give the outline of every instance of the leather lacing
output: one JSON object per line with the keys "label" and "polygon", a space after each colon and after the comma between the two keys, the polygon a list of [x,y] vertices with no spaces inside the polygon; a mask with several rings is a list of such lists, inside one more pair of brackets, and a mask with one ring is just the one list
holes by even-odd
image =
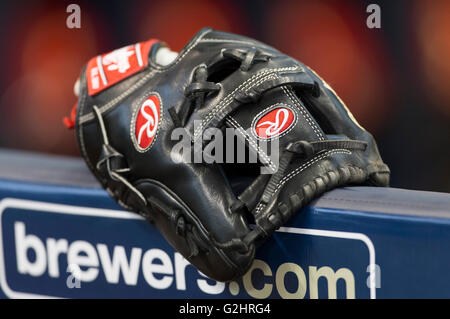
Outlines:
{"label": "leather lacing", "polygon": [[[255,214],[254,209],[257,205],[262,208],[256,216],[257,226],[243,238],[235,238],[226,242],[219,242],[211,236],[210,239],[216,247],[227,250],[232,249],[244,253],[249,251],[249,246],[259,238],[268,236],[281,225],[280,220],[285,222],[291,213],[287,208],[281,211],[283,218],[277,220],[275,224],[268,214],[269,203],[277,199],[280,190],[274,191],[295,156],[303,160],[311,158],[323,151],[334,149],[365,150],[367,144],[361,141],[347,140],[328,140],[311,142],[301,140],[288,144],[281,156],[278,169],[267,181],[267,176],[261,174],[250,187],[240,195],[237,200],[230,208],[233,212],[238,213],[249,211]],[[126,165],[123,155],[113,148],[109,143],[107,134],[101,113],[95,105],[94,112],[99,122],[103,140],[102,152],[97,163],[97,169],[109,175],[111,179],[122,183],[140,199],[145,206],[149,203],[153,207],[167,216],[174,227],[177,235],[185,239],[186,243],[190,250],[190,257],[198,255],[200,251],[207,252],[208,248],[201,237],[196,226],[188,222],[183,214],[178,210],[172,209],[155,197],[151,197],[147,200],[143,194],[139,191],[123,176],[130,170]],[[175,125],[179,127],[184,126],[194,111],[202,107],[208,94],[221,90],[221,85],[214,82],[208,81],[208,68],[204,63],[195,68],[192,81],[185,90],[186,98],[178,113],[173,106],[168,110]],[[222,55],[239,61],[241,71],[248,71],[255,63],[268,61],[271,57],[254,48],[246,50],[236,49],[222,49]],[[249,196],[249,194],[256,192],[261,196]],[[277,83],[270,83],[267,85],[281,85],[281,81]]]}
{"label": "leather lacing", "polygon": [[196,256],[201,252],[208,252],[208,247],[204,245],[204,241],[198,232],[198,229],[191,224],[187,222],[185,217],[180,210],[171,208],[156,197],[152,196],[149,200],[151,208],[165,214],[173,226],[176,234],[184,239],[189,249],[189,258]]}
{"label": "leather lacing", "polygon": [[124,174],[130,171],[130,168],[126,166],[125,157],[119,152],[110,145],[108,137],[104,123],[103,118],[100,111],[97,106],[93,106],[94,113],[99,123],[103,141],[101,154],[97,162],[96,167],[99,171],[107,175],[109,175],[112,180],[120,182],[128,188],[146,205],[147,201],[144,195],[135,188],[123,175]]}
{"label": "leather lacing", "polygon": [[[103,142],[101,154],[97,162],[96,167],[102,173],[108,176],[113,180],[123,184],[142,201],[144,206],[150,205],[153,211],[157,210],[166,215],[174,227],[177,235],[185,239],[186,243],[189,248],[190,252],[189,258],[198,255],[200,251],[208,251],[208,247],[205,246],[201,237],[196,227],[186,221],[186,220],[179,210],[172,209],[156,197],[151,197],[147,200],[143,194],[133,186],[123,174],[131,171],[126,165],[123,154],[114,149],[110,144],[102,116],[97,106],[92,106],[99,124],[102,135]],[[153,223],[153,215],[139,210],[140,214]]]}
{"label": "leather lacing", "polygon": [[[187,87],[185,91],[185,96],[186,98],[178,113],[173,106],[168,111],[176,127],[184,127],[195,109],[199,109],[204,106],[205,99],[208,94],[216,92],[221,89],[221,85],[217,83],[207,80],[208,76],[208,66],[205,64],[201,64],[195,69],[191,83]],[[261,50],[255,48],[251,48],[247,50],[233,49],[223,49],[221,53],[223,57],[234,59],[240,62],[240,69],[243,71],[248,71],[254,65],[259,62],[266,62],[270,59],[270,55],[262,53]]]}
{"label": "leather lacing", "polygon": [[[185,91],[185,100],[178,113],[172,106],[168,111],[176,127],[184,127],[189,118],[195,110],[203,107],[207,95],[218,91],[222,88],[220,84],[207,80],[208,76],[208,68],[206,64],[201,64],[195,69],[192,81],[187,87]],[[248,50],[225,49],[221,52],[223,56],[234,59],[240,62],[240,69],[247,72],[255,63],[268,61],[270,56],[262,53],[259,49],[252,48]],[[198,244],[203,242],[198,234],[197,228],[191,224],[187,224],[184,218],[181,214],[177,214],[175,219],[172,219],[176,225],[176,233],[185,238],[191,250],[191,256],[196,256],[199,252]],[[236,249],[239,251],[248,251],[248,245],[244,243],[241,239],[236,238],[224,243],[219,242],[212,236],[211,241],[218,247],[224,249]]]}
{"label": "leather lacing", "polygon": [[195,109],[200,108],[204,103],[206,95],[210,93],[219,91],[221,87],[219,84],[213,82],[207,81],[208,72],[206,65],[202,64],[195,69],[192,82],[188,86],[185,91],[185,101],[180,109],[181,110],[177,113],[174,108],[170,108],[169,112],[176,127],[180,127],[185,125],[188,119],[191,115]]}
{"label": "leather lacing", "polygon": [[[249,249],[249,245],[261,237],[267,236],[279,227],[278,223],[273,224],[273,218],[269,220],[269,216],[264,208],[278,196],[279,192],[274,192],[275,188],[283,177],[294,156],[305,161],[323,151],[334,149],[352,149],[365,150],[367,144],[361,141],[339,140],[330,140],[311,142],[300,140],[288,145],[281,156],[278,170],[268,179],[263,174],[245,191],[239,196],[237,201],[230,208],[232,212],[242,214],[249,211],[255,214],[254,208],[258,205],[261,211],[255,217],[259,219],[255,228],[244,238],[234,238],[229,241],[221,243],[213,238],[210,238],[216,246],[223,249],[234,249],[246,253]],[[220,90],[220,84],[208,81],[208,67],[202,63],[194,72],[192,83],[187,88],[185,92],[186,100],[177,114],[174,107],[168,110],[176,126],[185,126],[189,118],[194,111],[203,107],[207,95]],[[240,62],[240,69],[245,72],[250,70],[252,66],[259,62],[266,62],[270,60],[271,56],[254,47],[246,50],[238,49],[223,49],[221,53],[223,57],[235,59]],[[318,86],[315,82],[310,88],[313,95],[318,96]],[[256,190],[261,196],[247,196],[246,193],[254,193]],[[249,99],[236,99],[244,104]],[[289,217],[285,216],[277,221],[285,220]],[[267,85],[278,85],[279,83],[274,82]],[[290,212],[284,212],[284,215],[290,215]],[[250,96],[253,100],[257,96]]]}
{"label": "leather lacing", "polygon": [[241,62],[240,67],[241,71],[248,71],[255,63],[262,62],[266,62],[270,60],[271,56],[262,52],[261,50],[253,47],[246,50],[236,49],[226,49],[222,50],[222,54],[224,57],[228,57],[236,60]]}
{"label": "leather lacing", "polygon": [[[256,190],[261,193],[261,197],[249,196],[245,196],[246,190],[230,208],[232,212],[244,214],[246,210],[254,213],[254,208],[259,205],[261,213],[256,216],[257,218],[268,214],[264,209],[269,202],[273,201],[279,192],[274,192],[275,188],[283,177],[294,156],[305,160],[310,158],[323,151],[334,149],[352,149],[365,150],[367,144],[361,141],[339,140],[330,140],[311,142],[301,140],[289,144],[284,151],[280,159],[278,170],[267,180],[262,174],[257,180],[248,190],[247,194]],[[192,82],[185,91],[186,100],[178,113],[173,106],[169,111],[175,125],[179,127],[185,126],[189,118],[194,111],[203,107],[206,96],[210,93],[220,90],[220,84],[213,82],[207,80],[208,76],[208,68],[206,64],[201,64],[195,69]],[[262,236],[267,236],[280,226],[269,221],[268,218],[260,218],[259,222],[253,230],[244,238],[235,238],[229,241],[221,243],[213,238],[210,238],[216,246],[223,249],[235,249],[244,253],[248,251],[250,244]],[[270,60],[271,56],[255,48],[250,48],[245,50],[239,49],[223,49],[221,53],[223,57],[235,59],[240,62],[240,69],[245,72],[250,70],[252,66],[259,62],[266,62]],[[318,96],[318,85],[314,82],[314,86],[310,87],[311,92],[314,96]],[[247,99],[238,99],[240,102],[245,103]],[[253,199],[248,202],[247,197]],[[255,95],[250,97],[255,100]],[[273,82],[277,85],[280,83]],[[269,86],[274,84],[268,83]]]}

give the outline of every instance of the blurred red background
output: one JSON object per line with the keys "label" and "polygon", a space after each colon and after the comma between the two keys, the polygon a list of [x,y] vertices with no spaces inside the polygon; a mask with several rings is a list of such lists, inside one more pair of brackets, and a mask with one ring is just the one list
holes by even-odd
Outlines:
{"label": "blurred red background", "polygon": [[[202,0],[180,1],[159,0],[147,1],[2,1],[0,5],[0,66],[2,71],[0,79],[0,147],[38,151],[66,155],[79,155],[74,132],[65,128],[61,121],[76,101],[73,91],[73,84],[83,65],[91,56],[152,37],[166,41],[174,50],[180,50],[191,37],[204,26],[243,34],[267,42],[312,67],[338,92],[360,123],[375,135],[382,155],[392,170],[392,186],[450,192],[450,91],[447,87],[450,80],[450,1],[328,1],[324,0],[294,1],[223,0],[215,1]],[[66,28],[66,8],[72,2],[81,7],[81,29]],[[366,8],[370,3],[377,3],[381,9],[381,29],[369,29],[366,24],[367,15]]]}

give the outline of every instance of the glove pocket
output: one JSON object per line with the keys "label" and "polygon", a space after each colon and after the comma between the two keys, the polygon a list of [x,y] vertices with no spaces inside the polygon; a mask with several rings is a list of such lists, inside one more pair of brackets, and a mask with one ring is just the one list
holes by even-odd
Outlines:
{"label": "glove pocket", "polygon": [[225,282],[233,280],[245,274],[253,262],[255,251],[254,244],[246,247],[241,245],[238,237],[224,243],[218,242],[215,238],[213,230],[204,225],[198,216],[181,198],[165,185],[155,180],[149,179],[144,179],[133,183],[137,190],[145,196],[146,205],[129,191],[124,197],[124,201],[157,228],[170,245],[182,255],[203,274],[215,280]]}

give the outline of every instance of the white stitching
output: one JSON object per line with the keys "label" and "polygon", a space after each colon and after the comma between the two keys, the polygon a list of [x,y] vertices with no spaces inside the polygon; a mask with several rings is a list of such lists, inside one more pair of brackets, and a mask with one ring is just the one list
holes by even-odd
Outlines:
{"label": "white stitching", "polygon": [[233,117],[229,116],[227,118],[227,122],[232,126],[233,126],[241,132],[241,133],[244,137],[249,143],[257,153],[266,162],[263,164],[268,164],[271,169],[275,171],[277,167],[273,163],[270,158],[259,146],[253,139],[251,139],[242,127]]}
{"label": "white stitching", "polygon": [[[260,78],[255,81],[252,81],[252,83],[248,83],[251,85],[247,85],[244,89],[243,87],[242,90],[248,90],[259,85],[268,80],[273,79],[273,80],[278,78],[280,77],[276,74],[274,73],[270,73]],[[227,105],[224,105],[223,107],[218,110],[217,111],[215,115],[211,116],[210,120],[216,115],[223,116],[227,115],[223,113],[224,107],[225,109]],[[230,102],[231,102],[233,97],[229,98]],[[211,113],[208,114],[208,115],[209,116]]]}
{"label": "white stitching", "polygon": [[321,133],[319,129],[311,118],[307,111],[304,108],[304,107],[293,94],[291,90],[283,86],[282,88],[285,93],[287,96],[291,101],[293,103],[297,106],[310,126],[314,131],[319,140],[324,140],[323,134]]}
{"label": "white stitching", "polygon": [[256,144],[254,140],[248,138],[248,135],[235,119],[230,116],[227,119],[229,124],[233,126],[239,130],[244,137],[254,149],[266,162],[265,164],[268,164],[271,169],[276,170],[276,167],[266,153],[260,149],[260,147]]}
{"label": "white stitching", "polygon": [[[152,71],[146,75],[125,91],[112,100],[101,107],[99,109],[100,113],[102,114],[107,111],[111,108],[117,103],[121,100],[125,98],[134,91],[145,84],[145,82],[155,73]],[[94,118],[94,115],[91,111],[91,113],[83,115],[80,119],[79,123],[84,123]]]}
{"label": "white stitching", "polygon": [[256,215],[258,215],[261,210],[262,209],[264,205],[261,203],[259,204],[258,205],[256,209],[255,214]]}
{"label": "white stitching", "polygon": [[[101,107],[100,106],[99,110],[101,114],[107,111],[115,105],[119,101],[125,98],[134,91],[145,84],[150,77],[155,73],[165,72],[168,69],[156,69],[152,70],[146,75],[125,91]],[[208,30],[197,38],[192,44],[181,56],[177,57],[177,60],[171,65],[167,68],[169,69],[173,67],[181,61],[200,41],[202,38],[204,36],[212,30]],[[94,114],[91,112],[80,117],[79,122],[82,124],[94,118]]]}
{"label": "white stitching", "polygon": [[352,152],[345,149],[336,149],[334,150],[330,150],[313,160],[309,164],[308,162],[299,167],[281,179],[274,192],[274,193],[277,192],[282,185],[292,178],[297,175],[306,168],[310,166],[316,162],[329,156],[335,154],[351,154]]}
{"label": "white stitching", "polygon": [[[158,136],[163,119],[164,114],[163,102],[160,95],[156,91],[151,91],[146,93],[136,102],[132,104],[132,109],[133,109],[129,131],[130,133],[130,137],[135,148],[139,153],[144,153],[150,150],[156,140]],[[160,105],[160,113],[157,129],[152,141],[148,147],[144,149],[141,149],[136,140],[135,133],[135,127],[139,110],[145,100],[152,95],[156,95],[158,97]]]}
{"label": "white stitching", "polygon": [[297,69],[297,66],[293,67],[277,68],[264,70],[256,74],[242,83],[237,87],[220,102],[216,105],[202,122],[208,121],[214,116],[217,109],[222,109],[227,105],[224,103],[229,103],[228,101],[233,98],[234,95],[237,91],[245,88],[247,90],[249,85],[250,87],[255,81],[257,86],[259,83],[260,85],[262,78],[267,75],[272,76],[276,74],[269,74],[281,71],[293,70]]}
{"label": "white stitching", "polygon": [[293,88],[286,88],[287,92],[288,92],[288,96],[299,108],[304,115],[305,118],[308,122],[316,134],[320,141],[321,140],[325,140],[321,131],[314,121],[315,121],[308,112],[304,106],[297,97],[293,94],[292,89]]}
{"label": "white stitching", "polygon": [[[82,154],[85,159],[87,164],[92,171],[95,171],[93,165],[90,163],[88,155],[86,150],[84,141],[83,136],[83,123],[79,122],[78,125],[78,132],[80,147]],[[82,97],[78,106],[79,110],[78,111],[81,115],[84,108],[87,95],[86,89],[87,90],[85,81],[81,81],[80,93]]]}
{"label": "white stitching", "polygon": [[[260,140],[268,141],[281,138],[283,136],[290,132],[296,125],[298,121],[298,115],[297,110],[288,104],[282,102],[278,102],[264,109],[257,114],[252,121],[251,128],[252,135],[257,139]],[[293,112],[295,116],[294,122],[292,123],[288,129],[280,134],[270,138],[262,138],[255,134],[256,130],[255,128],[256,124],[256,123],[260,118],[262,114],[267,113],[274,109],[279,108],[277,107],[282,107],[287,108]]]}
{"label": "white stitching", "polygon": [[[326,152],[326,153],[318,155],[317,157],[313,158],[296,169],[291,172],[287,175],[281,179],[276,188],[272,193],[271,195],[275,194],[285,183],[301,172],[315,163],[331,155],[336,154],[351,154],[351,151],[349,151],[345,149],[334,149],[336,150],[331,150]],[[264,206],[260,203],[257,207],[255,213],[257,215],[262,208]]]}
{"label": "white stitching", "polygon": [[[213,108],[209,114],[202,120],[202,123],[209,120],[215,116],[215,112],[219,109],[223,109],[226,105],[230,103],[236,92],[237,91],[245,88],[246,89],[254,83],[259,84],[262,79],[267,75],[274,76],[274,74],[269,74],[278,71],[293,70],[298,67],[290,67],[288,68],[268,69],[261,72],[248,79],[237,87]],[[194,136],[196,135],[194,132]],[[200,128],[201,130],[201,125]]]}
{"label": "white stitching", "polygon": [[[201,123],[194,132],[194,140],[205,125],[207,123],[219,112],[229,104],[234,96],[235,93],[239,90],[247,90],[253,86],[252,83],[255,86],[261,84],[262,81],[266,80],[271,77],[276,76],[275,72],[291,70],[294,70],[298,68],[297,66],[293,67],[287,67],[283,68],[267,69],[261,72],[256,74],[249,79],[242,83],[237,87],[221,101],[215,106],[213,108],[201,122]],[[267,78],[263,78],[267,75]]]}

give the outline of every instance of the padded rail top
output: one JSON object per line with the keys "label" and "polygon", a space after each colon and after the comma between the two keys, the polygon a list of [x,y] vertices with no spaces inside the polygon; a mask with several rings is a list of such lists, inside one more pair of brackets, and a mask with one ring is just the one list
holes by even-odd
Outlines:
{"label": "padded rail top", "polygon": [[[394,188],[362,187],[346,187],[335,189],[326,193],[311,204],[316,207],[322,207],[370,212],[438,218],[450,218],[450,194],[424,191],[407,190]],[[12,150],[0,149],[0,179],[78,187],[97,188],[101,187],[81,158],[75,157],[61,156]]]}

